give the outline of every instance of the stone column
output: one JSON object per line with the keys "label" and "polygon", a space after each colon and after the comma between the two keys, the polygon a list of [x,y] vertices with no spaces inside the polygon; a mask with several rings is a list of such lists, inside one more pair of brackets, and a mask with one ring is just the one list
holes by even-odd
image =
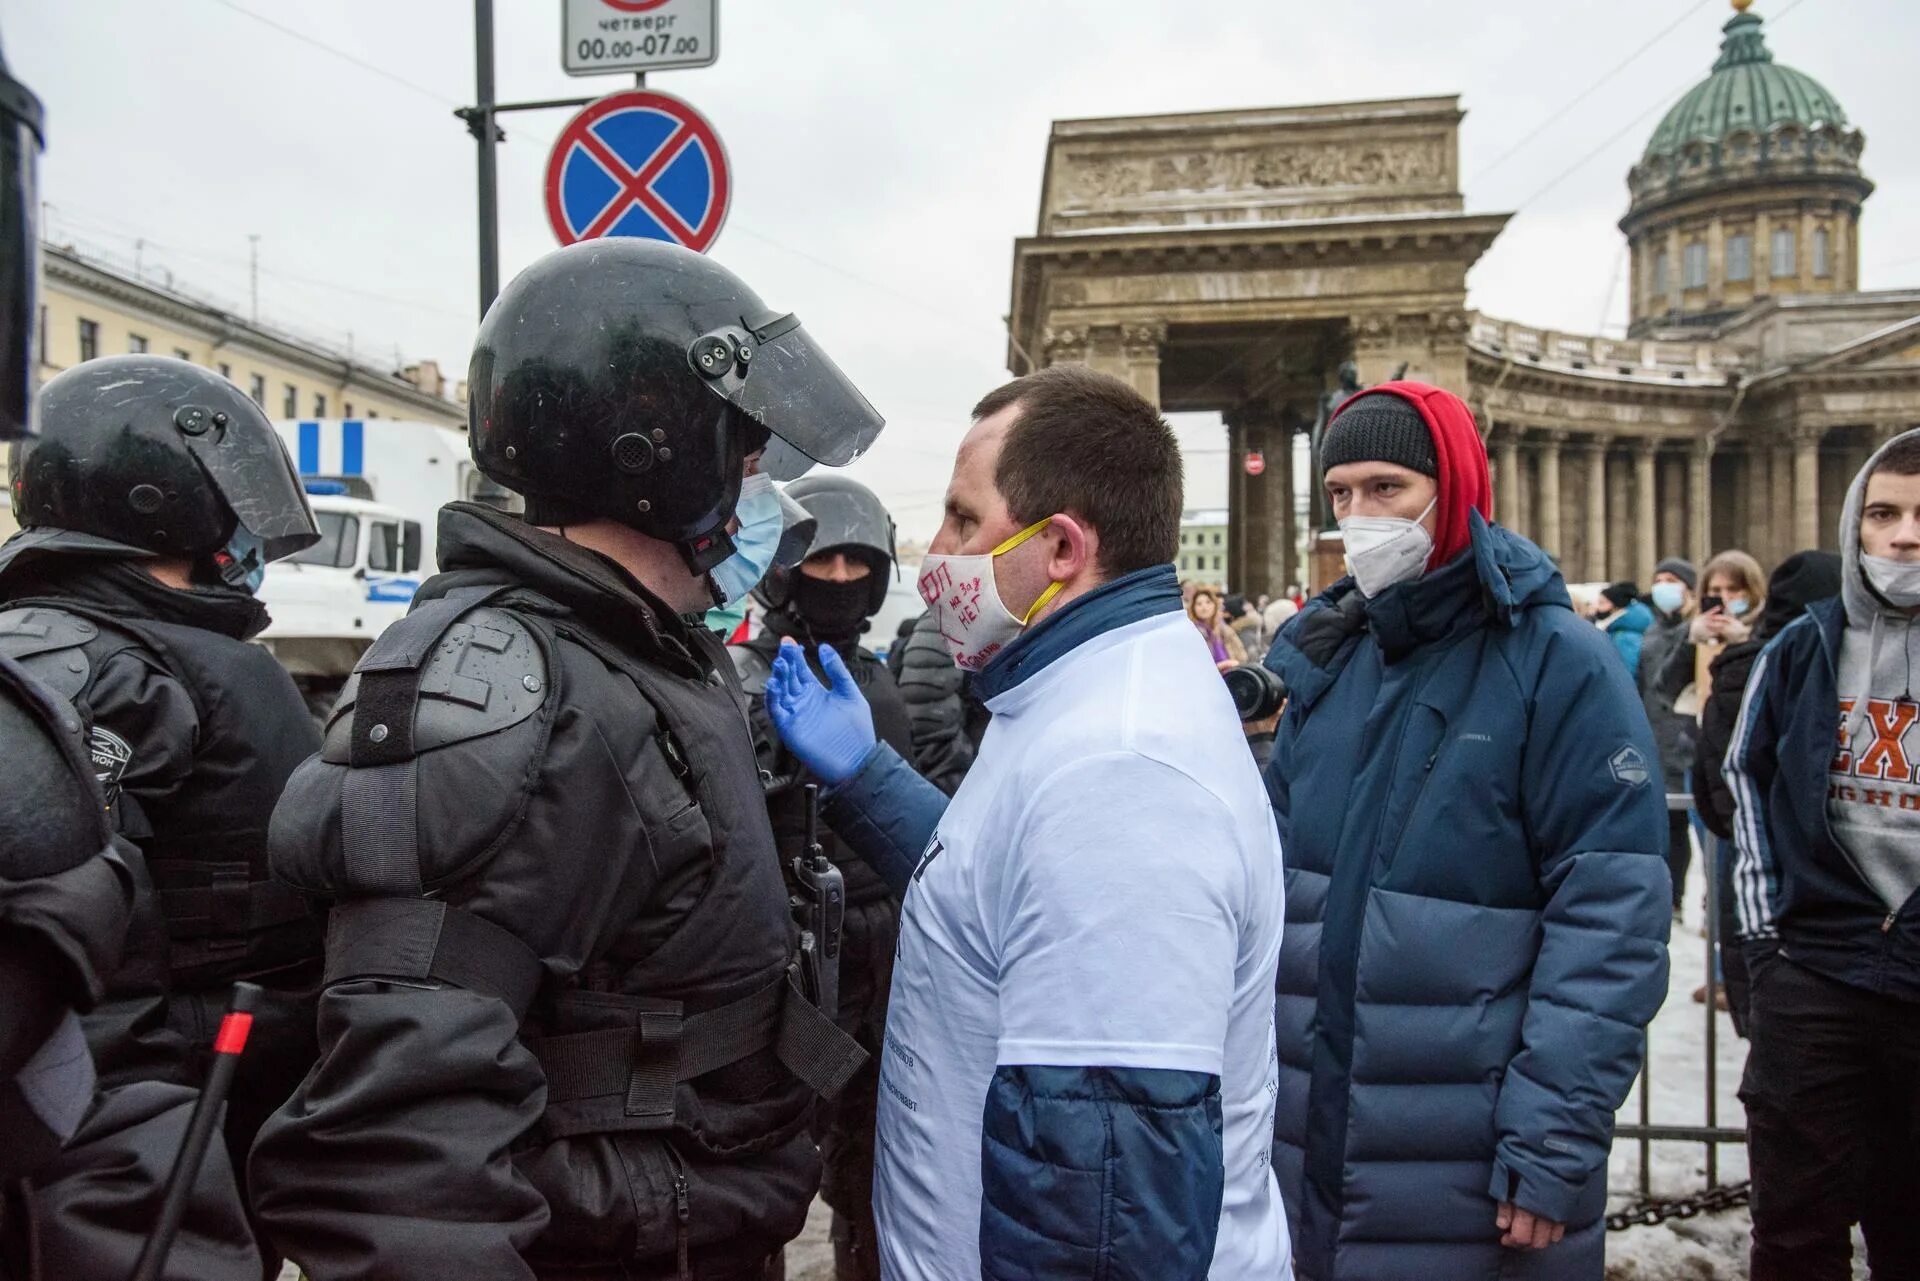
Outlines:
{"label": "stone column", "polygon": [[1540,485],[1539,512],[1537,518],[1538,542],[1557,560],[1566,554],[1562,521],[1560,455],[1568,434],[1560,431],[1550,431],[1542,434],[1539,447]]}
{"label": "stone column", "polygon": [[1160,372],[1161,350],[1167,336],[1167,326],[1163,321],[1122,326],[1122,352],[1126,378],[1140,394],[1156,407],[1160,406]]}
{"label": "stone column", "polygon": [[1584,578],[1588,581],[1608,581],[1608,511],[1606,475],[1607,441],[1605,437],[1597,437],[1578,446],[1586,458],[1585,483],[1587,491],[1585,503],[1585,561]]}
{"label": "stone column", "polygon": [[1277,597],[1287,584],[1298,582],[1298,512],[1295,499],[1294,454],[1295,438],[1291,420],[1284,418],[1274,424],[1268,435],[1267,467],[1269,531],[1267,549],[1268,577],[1266,583],[1252,588],[1256,595],[1261,589]]}
{"label": "stone column", "polygon": [[[1245,453],[1247,434],[1244,421],[1237,410],[1224,415],[1228,431],[1228,460],[1227,465],[1228,523],[1226,533],[1226,557],[1225,582],[1232,583],[1238,579],[1242,564],[1241,551],[1248,519],[1248,489],[1242,461]],[[1203,582],[1213,581],[1213,573],[1210,568],[1198,578]]]}
{"label": "stone column", "polygon": [[1794,453],[1792,443],[1776,441],[1771,452],[1770,484],[1771,495],[1766,517],[1773,532],[1776,561],[1793,552],[1804,549],[1806,545],[1798,542],[1798,527],[1794,515]]}
{"label": "stone column", "polygon": [[[1607,527],[1608,533],[1607,580],[1634,579],[1637,573],[1633,564],[1634,546],[1634,532],[1631,467],[1616,464],[1610,454],[1607,465],[1607,488],[1608,496]],[[1616,437],[1615,445],[1621,443]]]}
{"label": "stone column", "polygon": [[1693,441],[1688,456],[1688,503],[1687,544],[1689,558],[1702,569],[1712,554],[1711,489],[1711,459],[1713,452],[1713,441],[1701,437]]}
{"label": "stone column", "polygon": [[1666,247],[1668,270],[1666,284],[1665,310],[1678,312],[1682,306],[1684,270],[1682,260],[1682,244],[1678,225],[1668,229]]}
{"label": "stone column", "polygon": [[1650,580],[1655,565],[1659,558],[1656,541],[1658,532],[1656,467],[1659,443],[1655,438],[1642,437],[1635,440],[1633,448],[1634,470],[1634,581],[1644,587]]}
{"label": "stone column", "polygon": [[1771,283],[1771,218],[1766,211],[1756,213],[1753,236],[1753,288],[1756,296],[1772,294],[1774,290]]}
{"label": "stone column", "polygon": [[1815,227],[1815,214],[1810,204],[1802,203],[1798,225],[1798,243],[1796,247],[1796,265],[1800,293],[1811,293],[1814,288],[1813,244]]}
{"label": "stone column", "polygon": [[1495,476],[1495,517],[1498,522],[1515,531],[1519,531],[1520,499],[1519,453],[1517,434],[1512,428],[1503,426],[1496,429],[1494,460]]}
{"label": "stone column", "polygon": [[1749,443],[1745,460],[1746,522],[1743,546],[1765,566],[1773,565],[1785,555],[1779,547],[1773,515],[1770,511],[1771,493],[1771,455],[1758,439]]}
{"label": "stone column", "polygon": [[1515,472],[1515,485],[1517,493],[1517,507],[1512,516],[1503,520],[1511,520],[1510,528],[1537,542],[1538,536],[1535,526],[1535,491],[1533,471],[1534,446],[1520,429],[1514,428],[1513,432],[1518,450]]}
{"label": "stone column", "polygon": [[1793,432],[1792,443],[1793,454],[1792,475],[1793,492],[1792,503],[1795,550],[1821,547],[1819,479],[1819,445],[1825,429],[1817,427],[1799,427]]}

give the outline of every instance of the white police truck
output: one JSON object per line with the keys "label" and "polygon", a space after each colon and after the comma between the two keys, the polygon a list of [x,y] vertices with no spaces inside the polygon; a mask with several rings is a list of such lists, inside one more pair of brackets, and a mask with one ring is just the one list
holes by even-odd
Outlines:
{"label": "white police truck", "polygon": [[281,421],[276,424],[308,492],[321,534],[318,544],[268,567],[260,593],[273,621],[258,639],[294,677],[316,716],[324,717],[358,659],[387,625],[404,615],[424,578],[435,571],[436,512],[447,502],[465,499],[506,507],[518,500],[482,476],[470,461],[465,432],[425,423],[383,419]]}

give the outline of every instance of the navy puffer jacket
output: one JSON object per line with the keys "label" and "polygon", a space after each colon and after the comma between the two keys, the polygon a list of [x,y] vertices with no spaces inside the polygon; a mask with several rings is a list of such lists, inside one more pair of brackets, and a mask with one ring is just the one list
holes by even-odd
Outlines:
{"label": "navy puffer jacket", "polygon": [[[1666,994],[1669,896],[1662,787],[1647,721],[1632,683],[1604,635],[1574,614],[1559,573],[1538,547],[1473,515],[1471,549],[1446,566],[1366,600],[1343,580],[1285,627],[1266,661],[1292,688],[1268,774],[1285,850],[1288,917],[1277,985],[1279,1089],[1273,1162],[1290,1216],[1300,1277],[1314,1281],[1463,1281],[1470,1278],[1601,1278],[1606,1169],[1615,1113],[1640,1066],[1643,1030]],[[1502,1249],[1494,1213],[1501,1198],[1567,1225],[1565,1241],[1539,1253]]]}

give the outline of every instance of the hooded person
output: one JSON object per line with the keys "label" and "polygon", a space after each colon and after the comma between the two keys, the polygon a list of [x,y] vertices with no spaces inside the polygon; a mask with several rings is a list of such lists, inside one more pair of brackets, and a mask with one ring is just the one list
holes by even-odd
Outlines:
{"label": "hooded person", "polygon": [[1920,1275],[1920,1019],[1920,677],[1920,431],[1909,431],[1880,448],[1855,477],[1842,512],[1839,596],[1809,604],[1755,658],[1723,771],[1733,803],[1735,905],[1750,973],[1749,1034],[1752,1045],[1740,1093],[1747,1110],[1754,1187],[1752,1277],[1817,1280],[1850,1276],[1851,1225],[1861,1225],[1875,1276]]}
{"label": "hooded person", "polygon": [[1425,384],[1392,381],[1355,396],[1331,419],[1322,442],[1325,487],[1345,540],[1349,573],[1283,628],[1265,663],[1291,690],[1266,777],[1286,852],[1288,926],[1277,983],[1278,1090],[1273,1162],[1292,1221],[1300,1274],[1316,1281],[1420,1281],[1438,1275],[1597,1279],[1602,1275],[1607,1163],[1615,1115],[1641,1064],[1643,1031],[1666,992],[1669,883],[1662,856],[1663,807],[1651,736],[1629,677],[1605,637],[1575,613],[1558,570],[1538,546],[1494,523],[1486,452],[1467,406],[1454,394]]}
{"label": "hooded person", "polygon": [[812,834],[844,878],[845,920],[840,951],[837,1022],[871,1057],[838,1096],[818,1108],[815,1124],[823,1165],[822,1197],[834,1211],[831,1230],[838,1281],[879,1281],[872,1198],[877,1075],[900,905],[884,881],[826,825],[810,833],[804,787],[820,781],[782,744],[767,715],[766,684],[784,640],[800,643],[815,671],[823,671],[821,648],[835,652],[872,708],[876,735],[905,757],[913,751],[909,713],[891,672],[861,641],[886,599],[896,562],[894,522],[874,492],[852,479],[828,475],[802,477],[785,490],[808,519],[811,541],[796,567],[771,569],[754,593],[765,609],[759,635],[728,648],[747,701],[756,754],[768,783],[767,804],[782,869],[795,868]]}

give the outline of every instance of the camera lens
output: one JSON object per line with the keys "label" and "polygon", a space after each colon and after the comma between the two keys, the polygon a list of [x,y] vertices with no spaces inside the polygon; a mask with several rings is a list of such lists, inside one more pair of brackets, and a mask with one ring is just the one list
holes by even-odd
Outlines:
{"label": "camera lens", "polygon": [[1229,669],[1223,676],[1241,721],[1259,721],[1271,716],[1281,707],[1287,695],[1286,685],[1278,676],[1263,666],[1247,665]]}

